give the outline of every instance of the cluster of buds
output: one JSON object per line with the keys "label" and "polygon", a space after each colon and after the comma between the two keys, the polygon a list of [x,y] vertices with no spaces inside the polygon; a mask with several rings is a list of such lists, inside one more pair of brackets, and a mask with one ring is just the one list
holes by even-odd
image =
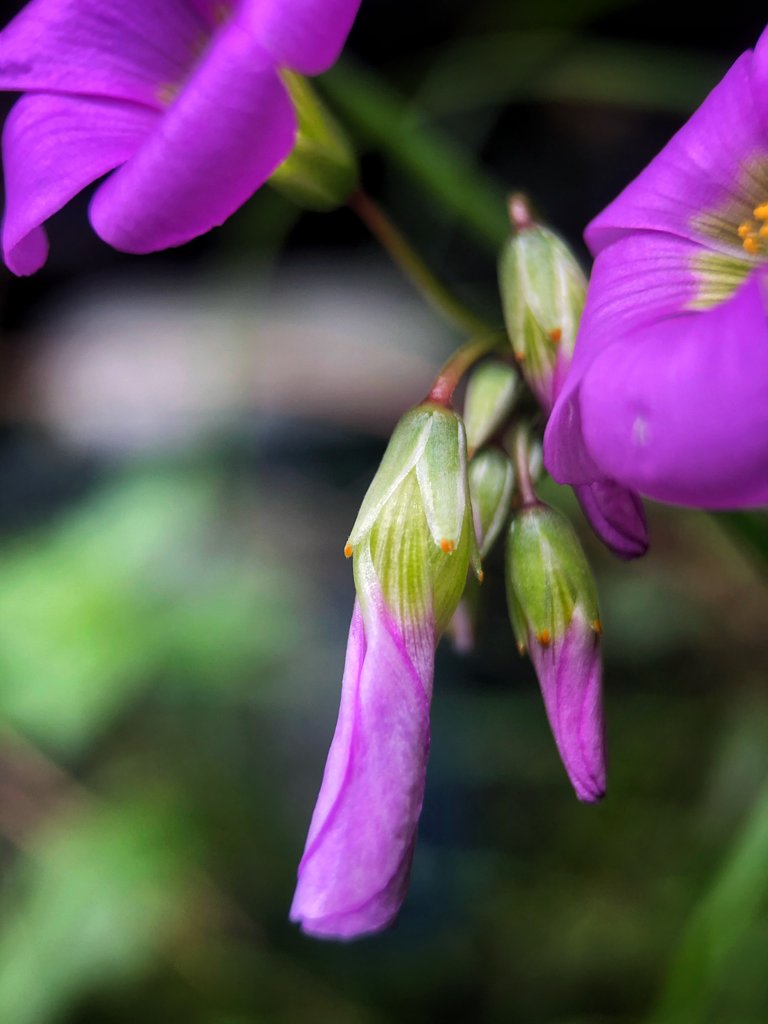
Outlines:
{"label": "cluster of buds", "polygon": [[[536,223],[521,197],[510,202],[514,230],[500,257],[500,282],[510,347],[467,345],[443,370],[425,403],[408,412],[397,426],[344,549],[352,559],[357,596],[349,637],[339,718],[300,868],[292,915],[309,934],[347,938],[383,928],[393,920],[404,897],[424,792],[435,647],[450,622],[465,647],[473,630],[463,630],[483,575],[481,563],[506,531],[506,585],[509,616],[520,653],[530,655],[559,754],[578,798],[593,803],[605,794],[600,615],[595,584],[577,535],[563,514],[540,501],[534,488],[543,471],[540,443],[533,428],[538,416],[522,400],[527,386],[545,417],[550,412],[571,361],[587,283],[567,245],[552,231]],[[623,493],[603,481],[600,490],[579,495],[593,525],[622,555],[631,536]],[[462,417],[453,410],[453,396],[459,377],[469,370]],[[478,350],[485,360],[472,363]]]}

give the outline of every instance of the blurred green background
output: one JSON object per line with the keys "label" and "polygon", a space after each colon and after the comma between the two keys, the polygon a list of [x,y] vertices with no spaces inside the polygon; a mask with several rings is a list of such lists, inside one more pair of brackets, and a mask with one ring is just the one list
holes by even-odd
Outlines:
{"label": "blurred green background", "polygon": [[[583,534],[599,580],[604,613],[610,796],[597,808],[578,805],[559,764],[530,665],[517,657],[506,619],[499,553],[487,564],[483,623],[474,654],[438,653],[428,785],[409,898],[393,931],[349,946],[306,939],[287,920],[295,873],[334,724],[353,588],[342,545],[392,427],[457,341],[391,268],[350,212],[304,216],[266,188],[220,230],[179,251],[138,259],[111,252],[86,227],[84,197],[54,218],[51,261],[37,277],[0,285],[0,1024],[258,1024],[468,1021],[492,1024],[764,1024],[768,1019],[768,589],[768,524],[761,514],[722,516],[652,508],[652,552],[638,564],[620,565]],[[319,86],[361,147],[364,182],[463,301],[497,319],[494,252],[505,231],[504,193],[522,187],[587,259],[579,238],[584,225],[649,159],[764,26],[755,4],[708,19],[697,10],[623,0],[476,0],[472,4],[365,0],[347,54]],[[550,493],[584,526],[566,492]]]}

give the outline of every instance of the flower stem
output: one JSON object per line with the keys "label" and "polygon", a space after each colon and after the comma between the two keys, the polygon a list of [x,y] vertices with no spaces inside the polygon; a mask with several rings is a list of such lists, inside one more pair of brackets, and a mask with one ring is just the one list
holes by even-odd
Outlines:
{"label": "flower stem", "polygon": [[531,476],[530,465],[530,437],[528,427],[521,424],[514,429],[511,437],[507,443],[508,450],[514,465],[516,481],[516,487],[523,507],[538,504],[538,499],[536,495]]}
{"label": "flower stem", "polygon": [[360,188],[349,196],[347,203],[387,252],[393,261],[438,313],[455,327],[466,333],[474,335],[487,332],[492,329],[485,321],[463,306],[434,275],[405,237],[373,199]]}
{"label": "flower stem", "polygon": [[504,337],[503,332],[495,331],[471,340],[456,350],[445,363],[436,377],[426,400],[449,407],[456,388],[464,375],[475,363],[498,348],[500,339]]}

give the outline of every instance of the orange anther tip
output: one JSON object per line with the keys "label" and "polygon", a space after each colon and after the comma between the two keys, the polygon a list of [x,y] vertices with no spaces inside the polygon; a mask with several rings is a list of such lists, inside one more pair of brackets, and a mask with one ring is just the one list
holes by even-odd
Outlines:
{"label": "orange anther tip", "polygon": [[455,542],[452,540],[442,539],[440,543],[440,547],[444,553],[452,553],[455,548]]}
{"label": "orange anther tip", "polygon": [[743,241],[743,247],[746,252],[751,255],[756,255],[759,251],[760,245],[757,239],[752,236],[748,236]]}
{"label": "orange anther tip", "polygon": [[766,202],[761,204],[754,208],[753,213],[754,217],[760,220],[768,220],[768,202]]}
{"label": "orange anther tip", "polygon": [[524,643],[520,642],[517,645],[517,649],[520,656],[524,656],[526,653],[526,647]]}
{"label": "orange anther tip", "polygon": [[764,224],[759,228],[758,233],[759,237],[763,238],[768,237],[768,224]]}
{"label": "orange anther tip", "polygon": [[595,619],[591,624],[592,629],[598,636],[602,635],[603,629],[600,619]]}
{"label": "orange anther tip", "polygon": [[548,629],[542,629],[537,635],[537,640],[541,646],[546,647],[550,645],[551,639],[550,633]]}
{"label": "orange anther tip", "polygon": [[525,359],[525,353],[517,352],[514,353],[515,359],[519,362],[523,362]]}
{"label": "orange anther tip", "polygon": [[350,558],[353,553],[353,546],[349,543],[347,543],[344,548],[344,554],[346,558]]}
{"label": "orange anther tip", "polygon": [[549,331],[548,335],[551,341],[556,344],[560,342],[562,338],[562,328],[556,327]]}
{"label": "orange anther tip", "polygon": [[483,570],[481,568],[477,573],[477,580],[481,585],[484,581],[485,575]]}

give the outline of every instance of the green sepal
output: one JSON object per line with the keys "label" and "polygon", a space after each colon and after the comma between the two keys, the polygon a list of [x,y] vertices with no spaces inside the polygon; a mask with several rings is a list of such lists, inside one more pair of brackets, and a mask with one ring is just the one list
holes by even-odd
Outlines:
{"label": "green sepal", "polygon": [[599,608],[595,582],[578,538],[569,521],[555,509],[542,504],[524,506],[514,517],[509,529],[506,559],[507,592],[511,618],[513,600],[516,604],[515,617],[524,621],[528,631],[537,637],[546,636],[548,642],[563,637],[577,604],[587,620],[599,627]]}
{"label": "green sepal", "polygon": [[431,431],[422,454],[417,463],[417,474],[428,525],[435,543],[440,546],[457,546],[468,506],[466,437],[463,423],[455,413],[439,405],[426,405],[421,408],[431,412]]}
{"label": "green sepal", "polygon": [[501,427],[512,411],[521,390],[521,382],[518,372],[507,364],[497,361],[490,361],[482,364],[472,372],[468,382],[464,408],[464,421],[466,430],[468,451],[471,455],[490,439],[495,432]]}
{"label": "green sepal", "polygon": [[514,232],[502,249],[499,261],[499,282],[505,322],[512,349],[526,379],[541,398],[543,392],[549,399],[554,368],[559,359],[570,361],[586,294],[586,278],[567,244],[557,234],[543,226],[532,222],[527,226]]}
{"label": "green sepal", "polygon": [[432,425],[431,407],[420,406],[405,414],[396,426],[376,474],[365,496],[347,543],[354,548],[370,530],[386,504],[395,493],[408,475],[416,466],[423,453],[431,433]]}
{"label": "green sepal", "polygon": [[269,183],[301,208],[324,212],[336,208],[344,203],[357,186],[358,180],[357,158],[344,132],[306,80],[298,74],[285,71],[282,76],[291,97],[298,121],[296,141],[292,152],[270,177]]}
{"label": "green sepal", "polygon": [[510,512],[515,478],[511,461],[500,449],[488,448],[479,452],[469,464],[468,475],[474,525],[480,554],[484,558],[490,550],[503,527]]}
{"label": "green sepal", "polygon": [[438,634],[447,626],[465,588],[470,561],[477,560],[467,480],[466,445],[463,423],[453,412],[429,402],[407,413],[398,424],[377,473],[369,489],[348,542],[354,557],[355,584],[362,598],[378,585],[388,606],[401,624],[433,621]]}

